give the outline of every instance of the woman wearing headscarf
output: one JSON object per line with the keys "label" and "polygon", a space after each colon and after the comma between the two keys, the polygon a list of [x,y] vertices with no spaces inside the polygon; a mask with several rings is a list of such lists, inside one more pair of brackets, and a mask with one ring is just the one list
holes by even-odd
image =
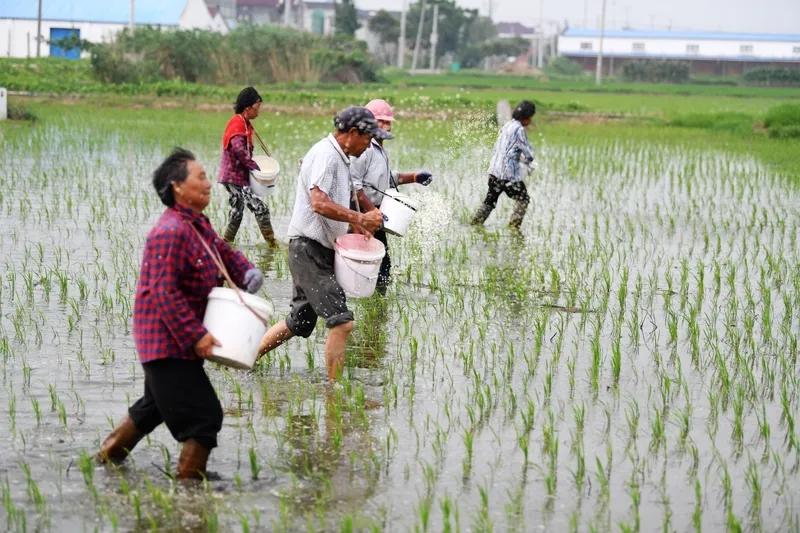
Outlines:
{"label": "woman wearing headscarf", "polygon": [[103,442],[97,457],[100,462],[122,462],[140,440],[164,422],[175,439],[183,443],[177,466],[177,479],[204,478],[209,454],[216,445],[223,418],[222,407],[203,367],[204,359],[212,356],[212,348],[220,343],[203,327],[203,318],[210,290],[222,284],[222,278],[206,248],[216,251],[234,283],[251,293],[257,292],[263,282],[262,273],[217,235],[203,211],[209,203],[212,185],[203,168],[189,151],[178,148],[154,172],[153,184],[161,200],[167,207],[147,236],[135,298],[133,317],[133,335],[139,359],[144,370],[144,395],[129,408],[128,413]]}
{"label": "woman wearing headscarf", "polygon": [[222,154],[218,181],[224,185],[229,194],[230,209],[228,223],[224,233],[224,239],[229,243],[233,243],[242,221],[245,206],[253,213],[263,237],[269,245],[274,246],[276,242],[271,222],[269,209],[265,202],[253,193],[249,186],[250,170],[261,170],[253,158],[253,128],[251,121],[258,117],[262,99],[254,87],[247,87],[239,93],[234,108],[235,113],[227,123],[222,139]]}

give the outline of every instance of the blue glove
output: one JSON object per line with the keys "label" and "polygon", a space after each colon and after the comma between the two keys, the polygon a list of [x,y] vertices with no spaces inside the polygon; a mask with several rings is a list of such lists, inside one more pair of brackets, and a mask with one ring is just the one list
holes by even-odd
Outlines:
{"label": "blue glove", "polygon": [[432,182],[433,178],[432,174],[427,171],[421,171],[416,173],[415,178],[416,183],[420,184],[424,186],[428,186]]}
{"label": "blue glove", "polygon": [[263,284],[263,275],[261,271],[257,268],[252,268],[245,272],[243,283],[245,290],[249,293],[254,294],[260,289]]}

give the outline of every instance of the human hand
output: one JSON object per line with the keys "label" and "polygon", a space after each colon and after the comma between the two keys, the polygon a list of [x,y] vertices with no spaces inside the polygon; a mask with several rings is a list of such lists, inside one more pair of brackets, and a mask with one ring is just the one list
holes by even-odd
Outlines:
{"label": "human hand", "polygon": [[380,229],[383,223],[383,216],[379,209],[375,208],[365,213],[361,214],[360,221],[358,225],[371,234]]}
{"label": "human hand", "polygon": [[243,284],[246,291],[251,294],[256,293],[260,289],[263,284],[263,275],[261,271],[257,268],[251,268],[245,272],[243,280]]}
{"label": "human hand", "polygon": [[368,240],[373,236],[372,232],[369,231],[363,227],[357,224],[355,224],[351,226],[352,230],[353,233],[358,234],[365,236],[365,239]]}
{"label": "human hand", "polygon": [[222,345],[209,331],[194,345],[194,352],[200,357],[205,359],[212,356],[213,347]]}
{"label": "human hand", "polygon": [[433,178],[432,174],[427,171],[420,171],[415,174],[415,182],[424,186],[428,186],[432,182]]}

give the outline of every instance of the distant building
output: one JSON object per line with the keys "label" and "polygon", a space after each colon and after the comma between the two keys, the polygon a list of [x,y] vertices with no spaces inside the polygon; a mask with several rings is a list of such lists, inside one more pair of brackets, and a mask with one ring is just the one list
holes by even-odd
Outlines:
{"label": "distant building", "polygon": [[498,38],[515,38],[532,39],[536,34],[536,29],[532,27],[526,26],[518,22],[497,22],[495,26]]}
{"label": "distant building", "polygon": [[335,15],[335,2],[331,0],[326,1],[288,0],[281,0],[280,5],[281,21],[285,21],[285,16],[284,9],[286,9],[285,2],[289,1],[289,26],[301,30],[320,35],[333,35],[335,27],[334,23]]}
{"label": "distant building", "polygon": [[[603,41],[604,71],[610,75],[619,74],[626,63],[643,59],[677,60],[690,62],[692,74],[723,75],[738,75],[757,67],[774,66],[800,68],[800,34],[778,34],[660,31],[611,30],[605,32]],[[569,28],[558,37],[558,54],[581,63],[588,72],[595,68],[600,38],[600,30]]]}
{"label": "distant building", "polygon": [[236,0],[236,20],[239,22],[244,22],[252,24],[278,24],[282,23],[283,11],[283,0]]}
{"label": "distant building", "polygon": [[[58,41],[68,37],[75,37],[94,43],[111,41],[116,33],[130,24],[130,2],[123,0],[47,0],[42,2],[41,55],[77,59],[80,55],[79,48],[65,49],[60,47]],[[135,0],[135,25],[147,25],[167,28],[204,29],[227,33],[228,26],[217,5],[210,9],[205,0]],[[14,2],[0,2],[0,57],[35,57],[37,46],[37,1],[18,1]]]}

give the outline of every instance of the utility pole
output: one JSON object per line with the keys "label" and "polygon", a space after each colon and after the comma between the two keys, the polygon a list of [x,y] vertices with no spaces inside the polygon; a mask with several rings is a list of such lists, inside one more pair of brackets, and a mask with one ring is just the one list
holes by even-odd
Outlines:
{"label": "utility pole", "polygon": [[436,51],[438,40],[438,19],[439,5],[435,4],[433,7],[433,13],[432,32],[430,40],[431,41],[430,60],[430,70],[434,71],[436,67]]}
{"label": "utility pole", "polygon": [[292,0],[284,0],[284,26],[289,27],[291,24],[291,4]]}
{"label": "utility pole", "polygon": [[540,0],[539,5],[539,27],[537,43],[537,68],[543,68],[543,58],[544,52],[543,48],[544,36],[544,31],[543,10],[544,0]]}
{"label": "utility pole", "polygon": [[407,4],[407,0],[404,0],[401,14],[400,29],[400,34],[398,40],[398,48],[397,67],[401,70],[404,66],[404,61],[406,41],[406,28]]}
{"label": "utility pole", "polygon": [[130,0],[130,17],[129,26],[131,33],[133,33],[135,29],[135,0]]}
{"label": "utility pole", "polygon": [[606,0],[602,0],[602,4],[600,26],[600,33],[599,46],[596,67],[595,81],[598,86],[602,83],[602,71],[603,49],[603,45],[605,26]]}
{"label": "utility pole", "polygon": [[424,23],[426,4],[425,0],[422,0],[421,4],[420,17],[416,39],[415,45],[412,57],[412,62],[411,71],[415,70],[417,67],[417,63],[421,41],[422,31]]}
{"label": "utility pole", "polygon": [[38,0],[37,28],[37,35],[36,39],[37,43],[36,52],[36,56],[40,57],[41,53],[40,48],[41,50],[41,43],[42,37],[41,33],[42,13],[42,0]]}

